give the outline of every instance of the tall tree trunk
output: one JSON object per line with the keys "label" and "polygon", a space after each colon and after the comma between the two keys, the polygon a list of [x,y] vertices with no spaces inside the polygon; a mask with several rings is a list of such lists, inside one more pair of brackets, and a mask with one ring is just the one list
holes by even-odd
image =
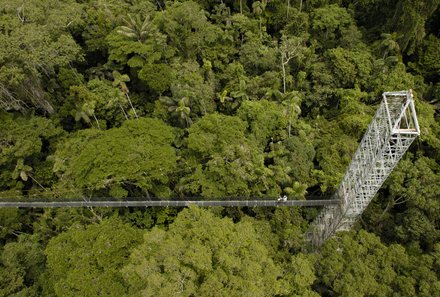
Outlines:
{"label": "tall tree trunk", "polygon": [[128,117],[124,109],[120,103],[118,103],[119,106],[123,112],[123,113],[125,117],[127,121],[128,119]]}
{"label": "tall tree trunk", "polygon": [[259,20],[259,24],[260,34],[260,38],[262,38],[262,18],[260,15]]}
{"label": "tall tree trunk", "polygon": [[132,109],[136,118],[138,118],[138,116],[133,106],[129,96],[128,93],[125,93],[125,94]]}
{"label": "tall tree trunk", "polygon": [[288,132],[288,136],[290,139],[291,135],[292,119],[293,109],[292,105],[288,107],[290,108],[289,115],[289,119]]}
{"label": "tall tree trunk", "polygon": [[93,116],[97,124],[98,129],[101,130],[99,123],[94,113],[93,112]]}
{"label": "tall tree trunk", "polygon": [[28,174],[29,177],[40,186],[43,190],[48,191],[48,190],[44,187],[30,174]]}
{"label": "tall tree trunk", "polygon": [[282,53],[281,57],[282,63],[282,68],[283,84],[283,93],[287,92],[286,91],[286,72],[285,67],[284,56]]}

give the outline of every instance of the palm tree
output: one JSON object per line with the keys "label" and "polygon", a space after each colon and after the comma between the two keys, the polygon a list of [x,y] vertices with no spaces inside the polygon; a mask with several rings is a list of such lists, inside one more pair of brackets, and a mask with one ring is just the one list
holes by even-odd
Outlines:
{"label": "palm tree", "polygon": [[301,99],[298,95],[298,92],[294,91],[283,94],[283,98],[282,105],[285,106],[284,114],[288,119],[289,124],[288,125],[288,135],[290,138],[291,134],[291,129],[293,120],[296,119],[301,112],[300,105]]}
{"label": "palm tree", "polygon": [[297,118],[301,111],[300,107],[301,99],[297,91],[293,91],[285,93],[281,92],[278,90],[271,90],[266,93],[265,98],[275,100],[280,102],[284,107],[284,115],[288,120],[289,124],[288,125],[288,136],[291,137],[291,129],[293,120]]}
{"label": "palm tree", "polygon": [[381,58],[385,59],[388,54],[391,53],[396,53],[400,52],[400,47],[397,41],[396,42],[397,37],[398,37],[396,33],[388,34],[390,33],[383,33],[382,35],[381,33],[382,40],[379,46],[380,48],[383,52],[383,57]]}
{"label": "palm tree", "polygon": [[128,19],[123,19],[127,26],[120,26],[118,30],[117,31],[118,33],[126,36],[132,39],[134,39],[140,42],[144,42],[148,36],[151,22],[150,17],[149,15],[146,16],[143,22],[141,22],[140,17],[136,15],[136,18],[134,18],[130,15],[128,15]]}
{"label": "palm tree", "polygon": [[29,176],[36,184],[38,184],[42,189],[46,190],[32,175],[33,168],[31,166],[27,165],[24,164],[24,160],[21,158],[17,160],[17,163],[15,168],[12,174],[12,178],[15,179],[19,178],[24,181],[28,181]]}
{"label": "palm tree", "polygon": [[256,14],[259,18],[259,23],[260,39],[262,36],[262,15],[265,10],[267,4],[267,0],[262,0],[261,2],[259,1],[254,2],[252,5],[255,16]]}
{"label": "palm tree", "polygon": [[187,128],[188,128],[191,122],[191,120],[189,116],[190,114],[191,109],[187,105],[189,104],[189,100],[187,97],[183,97],[182,99],[178,101],[178,105],[175,111],[180,117],[180,119],[185,121]]}
{"label": "palm tree", "polygon": [[239,82],[239,89],[231,92],[230,94],[231,96],[232,97],[236,99],[242,99],[242,101],[247,100],[249,100],[249,95],[248,97],[247,92],[246,87],[247,89],[246,81],[242,79],[240,79]]}
{"label": "palm tree", "polygon": [[101,130],[99,122],[95,114],[95,103],[93,102],[85,102],[81,107],[77,108],[77,110],[75,114],[75,120],[77,121],[84,120],[86,123],[91,124],[90,116],[92,116],[97,124],[97,129]]}
{"label": "palm tree", "polygon": [[[75,97],[76,105],[76,111],[74,117],[76,122],[82,120],[88,124],[92,125],[90,117],[93,117],[96,123],[99,130],[101,130],[99,122],[95,114],[95,109],[97,103],[95,97],[91,96],[83,96],[82,92],[86,91],[83,86],[75,86],[70,88],[71,94]],[[86,92],[89,92],[88,88]]]}
{"label": "palm tree", "polygon": [[181,99],[166,97],[167,96],[163,96],[159,98],[160,102],[164,103],[168,107],[168,111],[171,112],[171,115],[178,118],[181,124],[185,124],[187,128],[190,126],[191,122],[192,122],[190,117],[191,109],[189,106],[190,105],[190,101],[188,97],[182,97]]}
{"label": "palm tree", "polygon": [[118,86],[120,89],[125,95],[131,107],[136,118],[138,118],[136,111],[133,106],[130,98],[128,94],[129,92],[129,90],[126,84],[126,82],[130,81],[130,79],[128,75],[124,74],[123,75],[121,74],[117,71],[113,71],[113,76],[114,80],[112,84],[114,85],[112,86]]}

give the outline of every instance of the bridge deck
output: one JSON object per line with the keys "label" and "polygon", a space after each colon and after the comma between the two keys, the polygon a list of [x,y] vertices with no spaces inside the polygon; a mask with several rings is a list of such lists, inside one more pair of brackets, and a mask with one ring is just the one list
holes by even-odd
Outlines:
{"label": "bridge deck", "polygon": [[149,200],[111,201],[88,201],[84,200],[68,201],[58,201],[54,199],[49,201],[2,201],[0,198],[0,208],[46,208],[69,207],[185,207],[191,205],[195,205],[203,207],[222,206],[228,206],[253,207],[257,206],[262,207],[287,206],[315,206],[334,205],[340,203],[340,201],[336,199],[324,200],[290,200],[286,201],[268,200],[246,200],[224,201],[219,200],[197,201],[177,201],[173,200],[153,201]]}

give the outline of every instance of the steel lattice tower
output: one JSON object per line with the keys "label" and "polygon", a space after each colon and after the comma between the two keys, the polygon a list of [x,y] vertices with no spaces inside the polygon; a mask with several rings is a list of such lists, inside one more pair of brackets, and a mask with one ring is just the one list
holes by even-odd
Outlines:
{"label": "steel lattice tower", "polygon": [[328,238],[338,231],[349,230],[361,215],[399,161],[411,144],[420,133],[412,92],[413,91],[387,92],[383,94],[383,99],[358,148],[334,197],[340,201],[340,205],[326,205],[312,224],[308,236],[314,246],[319,246]]}

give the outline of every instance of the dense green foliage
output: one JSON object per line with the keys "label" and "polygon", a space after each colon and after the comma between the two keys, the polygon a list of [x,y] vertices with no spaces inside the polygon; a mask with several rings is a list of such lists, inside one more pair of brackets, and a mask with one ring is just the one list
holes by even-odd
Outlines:
{"label": "dense green foliage", "polygon": [[86,199],[96,197],[163,199],[170,197],[194,197],[201,199],[232,197],[277,197],[284,194],[295,200],[329,196],[335,191],[384,91],[413,89],[422,133],[374,199],[355,229],[328,240],[320,250],[309,254],[303,233],[320,209],[277,208],[97,209],[0,209],[0,296],[429,296],[439,296],[440,288],[440,13],[438,0],[346,0],[176,1],[0,0],[0,197],[29,199],[35,197]]}

